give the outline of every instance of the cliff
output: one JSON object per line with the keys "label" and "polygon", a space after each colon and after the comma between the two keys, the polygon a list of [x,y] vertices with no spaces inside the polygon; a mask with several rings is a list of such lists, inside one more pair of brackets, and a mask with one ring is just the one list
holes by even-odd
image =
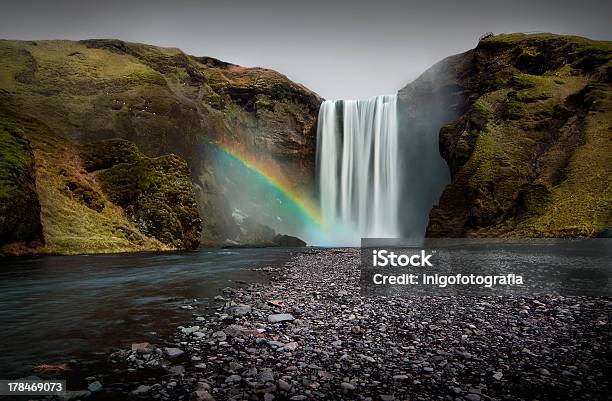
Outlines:
{"label": "cliff", "polygon": [[[202,223],[200,242],[217,244],[245,233],[232,216],[231,195],[227,191],[227,177],[221,177],[214,165],[214,145],[235,146],[267,159],[272,167],[298,188],[311,188],[313,176],[316,140],[316,117],[321,100],[317,95],[275,71],[259,68],[245,68],[207,57],[190,56],[179,50],[113,40],[55,41],[0,41],[0,113],[13,121],[33,121],[61,147],[76,149],[81,145],[121,138],[134,144],[134,149],[120,148],[114,156],[119,163],[132,152],[142,153],[141,160],[158,160],[130,166],[113,167],[104,173],[97,174],[88,163],[97,164],[82,155],[79,167],[86,170],[110,202],[124,210],[132,221],[139,221],[145,209],[157,205],[146,205],[133,194],[118,193],[104,184],[109,180],[122,181],[115,174],[127,175],[149,169],[160,174],[189,173]],[[187,247],[171,228],[169,233],[148,223],[137,230],[145,236],[151,235],[167,247]],[[45,207],[43,206],[43,233],[47,244],[55,234],[44,228]],[[121,182],[149,197],[148,188],[135,188],[136,182]],[[138,249],[157,249],[163,245],[150,243]],[[187,162],[188,170],[179,165],[179,157]],[[186,212],[180,219],[191,219],[194,213]],[[29,130],[23,130],[25,137],[30,140]],[[161,216],[149,216],[151,223]],[[38,143],[46,143],[41,133]],[[157,159],[169,154],[177,156]],[[194,234],[190,228],[188,238]]]}
{"label": "cliff", "polygon": [[33,247],[40,246],[43,239],[40,221],[40,206],[36,191],[34,169],[34,155],[29,142],[13,122],[0,118],[0,244],[19,242]]}
{"label": "cliff", "polygon": [[[151,159],[141,154],[134,145],[126,141],[112,141],[82,146],[57,135],[46,126],[35,119],[1,117],[0,122],[0,165],[2,169],[2,208],[0,218],[0,254],[22,255],[35,253],[50,254],[63,254],[129,252],[151,250],[193,249],[199,245],[201,225],[191,182],[191,174],[185,161],[172,154]],[[113,154],[121,154],[121,159],[113,158]]]}
{"label": "cliff", "polygon": [[481,41],[475,49],[446,59],[434,66],[414,82],[400,91],[400,97],[404,102],[417,103],[416,109],[437,108],[447,115],[454,115],[439,131],[439,150],[450,169],[451,181],[430,214],[427,235],[431,237],[496,236],[532,237],[609,236],[612,223],[612,191],[610,186],[612,159],[611,137],[612,105],[610,88],[612,75],[612,43],[550,34],[513,34],[492,36]]}

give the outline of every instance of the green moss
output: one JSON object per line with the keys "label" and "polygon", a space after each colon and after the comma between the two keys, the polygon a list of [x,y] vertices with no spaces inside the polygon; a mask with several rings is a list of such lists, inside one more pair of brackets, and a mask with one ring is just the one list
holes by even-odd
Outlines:
{"label": "green moss", "polygon": [[518,73],[514,74],[510,81],[510,85],[515,89],[525,89],[534,87],[538,84],[539,80],[534,76],[527,74],[522,74]]}
{"label": "green moss", "polygon": [[12,179],[22,171],[27,171],[32,163],[32,158],[28,151],[28,147],[27,140],[23,137],[22,133],[11,120],[4,119],[0,119],[0,198],[6,198],[13,195],[16,190],[15,183]]}
{"label": "green moss", "polygon": [[480,98],[476,100],[472,106],[472,111],[479,117],[477,118],[485,119],[485,120],[491,115],[493,111],[490,105],[481,98]]}
{"label": "green moss", "polygon": [[29,143],[21,131],[11,119],[0,118],[0,246],[17,242],[25,242],[42,241],[42,236],[40,224],[40,208],[35,188],[34,175],[34,159]]}
{"label": "green moss", "polygon": [[472,159],[475,165],[476,175],[483,184],[494,182],[498,178],[496,172],[498,166],[501,160],[506,158],[506,156],[495,140],[491,132],[486,132],[479,135],[473,152]]}
{"label": "green moss", "polygon": [[201,223],[199,217],[195,197],[191,183],[190,171],[185,161],[173,155],[151,159],[143,158],[132,163],[119,164],[108,169],[100,172],[99,176],[105,192],[110,196],[113,202],[123,207],[143,232],[156,238],[168,245],[179,248],[195,248],[199,244]]}
{"label": "green moss", "polygon": [[521,102],[515,101],[508,101],[501,106],[500,116],[505,119],[513,120],[517,120],[521,118],[524,114],[524,110],[523,106]]}
{"label": "green moss", "polygon": [[550,201],[550,191],[545,186],[538,184],[530,184],[523,187],[519,193],[518,198],[518,206],[521,211],[529,216],[534,216],[543,212]]}
{"label": "green moss", "polygon": [[90,143],[82,146],[81,153],[84,167],[88,171],[94,171],[109,168],[117,164],[124,163],[131,163],[136,161],[143,157],[142,154],[134,143],[121,139],[110,139],[112,140],[101,141]]}
{"label": "green moss", "polygon": [[85,183],[73,180],[69,180],[66,185],[67,190],[71,195],[74,198],[79,202],[85,205],[89,208],[98,212],[101,212],[105,206],[105,202],[101,194]]}

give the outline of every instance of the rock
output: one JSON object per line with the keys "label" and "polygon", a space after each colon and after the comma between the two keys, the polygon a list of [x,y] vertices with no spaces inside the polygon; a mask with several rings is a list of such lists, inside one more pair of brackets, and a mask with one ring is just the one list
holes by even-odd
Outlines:
{"label": "rock", "polygon": [[290,390],[292,386],[287,382],[281,379],[280,378],[277,382],[279,388],[284,391],[290,391]]}
{"label": "rock", "polygon": [[275,398],[275,396],[271,393],[265,393],[264,396],[264,401],[273,401]]}
{"label": "rock", "polygon": [[464,398],[469,401],[480,401],[481,397],[480,395],[472,393],[468,394],[464,397]]}
{"label": "rock", "polygon": [[288,247],[303,247],[307,245],[304,241],[294,236],[284,235],[279,234],[274,237],[273,242],[279,246]]}
{"label": "rock", "polygon": [[401,374],[403,375],[395,375],[393,376],[393,380],[398,381],[404,381],[408,379],[410,377],[406,375]]}
{"label": "rock", "polygon": [[548,370],[544,368],[541,368],[537,371],[540,375],[545,376],[549,376],[551,375],[549,371]]}
{"label": "rock", "polygon": [[185,369],[184,366],[180,365],[175,365],[173,366],[172,366],[167,370],[169,375],[174,376],[179,376],[184,374],[185,373]]}
{"label": "rock", "polygon": [[285,343],[283,349],[290,351],[295,351],[298,347],[298,343],[296,342],[290,342],[286,344]]}
{"label": "rock", "polygon": [[352,384],[347,382],[343,382],[342,381],[341,386],[344,390],[351,391],[355,390],[355,386]]}
{"label": "rock", "polygon": [[184,351],[178,348],[166,347],[165,346],[164,350],[166,354],[169,358],[176,358],[184,354]]}
{"label": "rock", "polygon": [[226,341],[227,337],[226,333],[223,331],[218,331],[213,333],[213,339],[214,337],[217,341],[222,342]]}
{"label": "rock", "polygon": [[63,400],[68,401],[77,400],[85,398],[88,398],[91,394],[91,392],[87,390],[75,390],[71,391],[66,391],[66,392],[63,397]]}
{"label": "rock", "polygon": [[241,381],[242,379],[243,378],[239,375],[234,374],[236,375],[231,375],[226,378],[225,381],[227,383],[237,383]]}
{"label": "rock", "polygon": [[151,387],[146,385],[141,385],[131,392],[132,395],[139,395],[144,394],[149,392]]}
{"label": "rock", "polygon": [[230,313],[235,316],[243,316],[247,314],[251,313],[252,307],[249,305],[238,305],[230,308]]}
{"label": "rock", "polygon": [[503,378],[503,373],[501,372],[497,372],[493,374],[493,378],[496,380],[501,380],[502,376]]}
{"label": "rock", "polygon": [[193,401],[215,401],[214,397],[206,390],[202,389],[199,389],[191,393],[191,398],[189,398]]}
{"label": "rock", "polygon": [[211,390],[211,386],[206,382],[198,382],[196,386],[196,390],[204,390],[209,391]]}
{"label": "rock", "polygon": [[188,335],[200,330],[200,326],[199,326],[195,325],[197,326],[192,326],[184,328],[181,329],[181,332],[186,335]]}
{"label": "rock", "polygon": [[285,306],[284,302],[281,300],[267,300],[267,303],[278,308],[284,308]]}
{"label": "rock", "polygon": [[229,363],[229,369],[232,371],[240,371],[244,369],[244,366],[238,362],[232,361]]}
{"label": "rock", "polygon": [[274,374],[272,370],[268,368],[262,368],[261,371],[258,376],[258,380],[263,383],[269,382],[273,382],[274,380]]}
{"label": "rock", "polygon": [[141,343],[134,343],[131,345],[131,349],[134,353],[135,352],[143,354],[151,352],[150,345],[148,342],[143,342]]}
{"label": "rock", "polygon": [[87,388],[90,392],[94,393],[99,391],[101,390],[103,386],[102,385],[99,381],[95,381],[91,383],[90,383]]}
{"label": "rock", "polygon": [[286,313],[283,313],[279,314],[272,314],[268,316],[268,322],[273,323],[277,323],[296,320],[295,319],[291,314]]}

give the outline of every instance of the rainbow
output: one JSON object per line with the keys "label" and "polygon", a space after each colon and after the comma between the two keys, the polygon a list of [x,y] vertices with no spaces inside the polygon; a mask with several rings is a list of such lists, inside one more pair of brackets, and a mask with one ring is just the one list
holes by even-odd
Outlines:
{"label": "rainbow", "polygon": [[298,191],[290,184],[288,179],[280,174],[278,166],[268,160],[264,161],[251,155],[245,150],[235,146],[231,147],[220,143],[210,143],[220,152],[236,161],[249,170],[255,173],[268,184],[284,195],[293,205],[296,208],[307,218],[308,222],[318,228],[321,228],[323,224],[319,210],[312,198]]}

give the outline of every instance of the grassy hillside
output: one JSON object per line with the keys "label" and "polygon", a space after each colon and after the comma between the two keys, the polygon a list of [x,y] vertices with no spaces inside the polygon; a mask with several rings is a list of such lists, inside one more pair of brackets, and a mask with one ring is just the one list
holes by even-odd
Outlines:
{"label": "grassy hillside", "polygon": [[481,41],[475,50],[445,60],[403,91],[404,96],[422,95],[426,90],[443,93],[451,92],[459,101],[454,105],[461,117],[443,127],[440,133],[440,152],[451,168],[452,181],[431,213],[428,236],[504,236],[551,237],[608,235],[612,222],[612,136],[612,101],[610,88],[612,75],[612,42],[593,41],[584,38],[546,34],[513,34],[495,36]]}

